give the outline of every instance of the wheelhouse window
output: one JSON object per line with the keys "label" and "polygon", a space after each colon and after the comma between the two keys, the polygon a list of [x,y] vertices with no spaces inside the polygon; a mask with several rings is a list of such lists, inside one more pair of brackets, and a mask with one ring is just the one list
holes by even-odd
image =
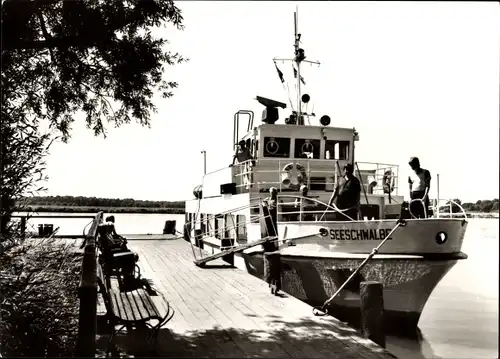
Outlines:
{"label": "wheelhouse window", "polygon": [[290,157],[290,145],[291,141],[290,138],[274,137],[264,137],[264,157],[271,157],[286,158]]}
{"label": "wheelhouse window", "polygon": [[350,141],[325,140],[325,159],[338,160],[349,160],[349,151]]}
{"label": "wheelhouse window", "polygon": [[295,151],[294,158],[303,158],[320,159],[320,147],[321,143],[320,140],[310,139],[295,139]]}

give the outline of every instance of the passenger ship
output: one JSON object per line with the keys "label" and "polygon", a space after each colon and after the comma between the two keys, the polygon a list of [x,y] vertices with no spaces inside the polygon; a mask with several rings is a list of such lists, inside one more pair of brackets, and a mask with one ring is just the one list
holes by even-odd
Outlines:
{"label": "passenger ship", "polygon": [[[296,69],[298,94],[295,108],[284,121],[280,121],[278,108],[287,109],[287,104],[257,96],[256,100],[263,106],[262,123],[255,124],[253,111],[241,110],[234,115],[233,144],[244,141],[254,156],[252,160],[205,174],[201,185],[194,188],[194,200],[186,201],[186,239],[192,243],[195,260],[256,242],[267,236],[262,219],[262,203],[272,187],[278,189],[277,212],[277,237],[282,265],[282,290],[313,305],[322,304],[331,297],[350,275],[393,229],[404,210],[404,198],[398,191],[398,165],[390,164],[357,162],[355,158],[355,144],[360,138],[355,128],[332,127],[328,116],[322,116],[317,125],[308,123],[315,116],[302,111],[303,106],[311,97],[301,93],[300,65],[307,62],[304,51],[299,45],[301,35],[297,33],[297,19],[295,15],[295,56],[291,60]],[[388,328],[414,330],[427,300],[435,287],[458,260],[468,258],[461,250],[467,223],[464,211],[460,218],[439,218],[439,200],[435,213],[424,219],[417,219],[410,213],[405,226],[397,228],[372,259],[332,302],[330,308],[338,318],[350,320],[358,314],[360,305],[359,283],[368,280],[381,281],[384,286],[385,319]],[[347,163],[353,164],[356,176],[362,185],[360,216],[339,222],[340,210],[328,204],[341,174],[340,170]],[[228,252],[223,259],[261,279],[264,275],[263,249],[260,244],[244,250]],[[309,190],[307,198],[302,197],[299,189],[305,185]]]}

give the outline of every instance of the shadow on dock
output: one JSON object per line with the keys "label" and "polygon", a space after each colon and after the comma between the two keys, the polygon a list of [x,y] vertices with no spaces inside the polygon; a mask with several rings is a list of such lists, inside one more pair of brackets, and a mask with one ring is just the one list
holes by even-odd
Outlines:
{"label": "shadow on dock", "polygon": [[[296,322],[292,322],[278,316],[269,315],[269,325],[279,327],[274,330],[264,330],[260,329],[246,330],[239,328],[228,328],[214,327],[210,329],[189,331],[182,333],[174,332],[175,328],[165,328],[160,330],[157,344],[148,343],[147,338],[143,333],[134,330],[127,334],[119,335],[114,339],[115,347],[113,357],[119,356],[150,357],[285,357],[336,357],[345,359],[350,358],[359,358],[359,352],[341,341],[337,341],[338,349],[332,352],[331,333],[323,333],[324,327],[316,322],[306,318]],[[353,333],[339,329],[338,338],[348,338]],[[104,351],[107,344],[107,337],[103,336],[98,344]],[[298,331],[302,335],[297,335]]]}
{"label": "shadow on dock", "polygon": [[[242,317],[237,321],[234,317],[231,321],[238,322],[236,326],[224,326],[216,325],[209,328],[192,330],[178,331],[174,323],[169,323],[159,331],[156,343],[148,341],[149,337],[147,331],[129,328],[126,332],[115,336],[112,344],[109,348],[111,357],[254,357],[267,357],[280,358],[301,357],[326,358],[335,357],[344,359],[359,358],[360,352],[352,343],[353,329],[336,327],[332,333],[332,327],[325,322],[311,319],[306,317],[289,319],[281,315],[273,314],[258,315],[251,312],[243,313],[245,324],[252,326],[253,318],[264,321],[266,325],[265,329],[256,328],[246,329],[241,328]],[[108,346],[109,328],[103,327],[98,330],[97,343],[97,357],[104,357]],[[162,297],[160,290],[151,279],[142,278],[144,286],[152,296]],[[214,264],[206,268],[233,268],[229,265]],[[274,298],[289,298],[287,294],[281,293]],[[386,353],[383,357],[393,359],[392,355]],[[338,339],[332,342],[332,334]],[[200,327],[200,320],[195,326]],[[228,322],[232,319],[228,316]]]}
{"label": "shadow on dock", "polygon": [[[134,241],[133,248],[140,256],[139,264],[143,277],[152,278],[152,289],[159,294],[151,298],[160,310],[160,306],[174,308],[175,316],[158,332],[157,341],[148,342],[148,332],[142,328],[128,328],[127,332],[117,335],[113,340],[112,356],[157,357],[264,357],[330,358],[355,359],[395,358],[392,354],[359,335],[354,329],[329,316],[315,317],[310,306],[285,293],[281,296],[271,295],[268,284],[229,265],[218,259],[202,268],[194,265],[192,249],[185,241]],[[99,329],[97,344],[101,357],[108,345],[109,335]]]}

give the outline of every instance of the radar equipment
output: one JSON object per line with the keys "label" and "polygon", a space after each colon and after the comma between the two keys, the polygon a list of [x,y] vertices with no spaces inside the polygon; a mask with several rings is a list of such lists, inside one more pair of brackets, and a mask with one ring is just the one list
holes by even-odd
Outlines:
{"label": "radar equipment", "polygon": [[262,113],[262,122],[269,124],[273,124],[278,121],[279,117],[278,107],[285,109],[287,104],[259,96],[256,96],[256,100],[262,105],[266,107],[265,108]]}

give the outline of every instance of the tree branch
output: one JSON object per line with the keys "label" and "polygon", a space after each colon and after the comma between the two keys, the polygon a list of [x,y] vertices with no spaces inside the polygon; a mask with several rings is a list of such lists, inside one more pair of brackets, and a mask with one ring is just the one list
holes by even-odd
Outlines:
{"label": "tree branch", "polygon": [[[42,32],[46,40],[48,40],[52,39],[52,36],[49,34],[45,24],[45,20],[44,20],[42,12],[41,13],[40,8],[38,8],[37,11],[37,16],[40,22]],[[52,49],[53,48],[48,48],[50,53],[52,63],[53,62],[54,62],[55,57],[54,56]]]}

